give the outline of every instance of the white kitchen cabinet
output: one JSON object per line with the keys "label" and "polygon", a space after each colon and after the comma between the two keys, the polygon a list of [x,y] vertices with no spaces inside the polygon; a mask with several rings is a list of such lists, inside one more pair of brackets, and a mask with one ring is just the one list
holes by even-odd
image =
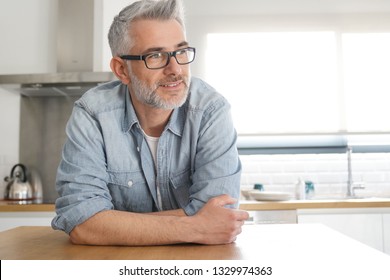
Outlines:
{"label": "white kitchen cabinet", "polygon": [[[387,245],[386,242],[386,237],[384,237],[384,224],[383,222],[385,215],[388,220],[388,231],[390,234],[390,214],[384,214],[383,211],[389,212],[389,209],[384,209],[380,208],[378,209],[366,208],[362,209],[306,209],[298,210],[298,223],[320,223],[330,227],[369,246],[385,252],[389,253],[390,237],[387,237]],[[385,246],[387,246],[387,252],[385,247]]]}
{"label": "white kitchen cabinet", "polygon": [[383,238],[384,246],[384,251],[385,253],[390,255],[390,214],[383,214],[383,234],[384,240]]}
{"label": "white kitchen cabinet", "polygon": [[48,212],[38,211],[36,212],[0,212],[0,231],[8,230],[9,229],[20,226],[51,226],[51,222],[55,215],[55,212]]}
{"label": "white kitchen cabinet", "polygon": [[[57,8],[56,1],[48,0],[28,0],[14,1],[8,0],[6,1],[0,1],[0,15],[1,35],[2,37],[0,47],[0,74],[12,74],[41,73],[54,72],[56,69],[56,30],[55,30],[57,19]],[[20,16],[21,8],[29,12],[23,13],[22,19]]]}
{"label": "white kitchen cabinet", "polygon": [[268,210],[266,211],[250,211],[248,212],[250,216],[249,221],[248,223],[261,224],[296,224],[297,222],[297,217],[296,210]]}

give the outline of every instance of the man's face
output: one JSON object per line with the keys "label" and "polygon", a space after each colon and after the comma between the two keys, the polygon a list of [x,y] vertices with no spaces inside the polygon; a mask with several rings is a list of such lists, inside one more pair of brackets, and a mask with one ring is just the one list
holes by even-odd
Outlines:
{"label": "man's face", "polygon": [[[144,61],[131,61],[130,80],[130,89],[135,95],[140,102],[155,108],[166,109],[172,109],[181,106],[185,101],[187,97],[190,80],[190,74],[189,65],[179,65],[175,59],[171,57],[168,65],[161,69],[148,69],[145,65]],[[140,20],[133,22],[130,34],[134,40],[135,44],[129,53],[133,55],[142,55],[160,51],[173,51],[188,47],[181,25],[175,20],[160,21],[156,20]]]}

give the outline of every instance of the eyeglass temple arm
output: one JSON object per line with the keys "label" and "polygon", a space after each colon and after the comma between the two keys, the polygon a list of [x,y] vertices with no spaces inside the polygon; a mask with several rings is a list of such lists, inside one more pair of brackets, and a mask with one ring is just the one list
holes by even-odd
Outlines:
{"label": "eyeglass temple arm", "polygon": [[131,60],[143,60],[143,56],[142,55],[138,56],[140,55],[123,55],[118,57],[122,58],[120,59]]}

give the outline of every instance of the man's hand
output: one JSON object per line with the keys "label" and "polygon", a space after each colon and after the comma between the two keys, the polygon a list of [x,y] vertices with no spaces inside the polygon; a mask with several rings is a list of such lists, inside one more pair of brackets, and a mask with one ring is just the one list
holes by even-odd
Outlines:
{"label": "man's hand", "polygon": [[249,218],[249,214],[245,211],[227,208],[224,206],[236,203],[236,200],[227,195],[220,195],[222,196],[215,197],[209,200],[205,205],[198,213],[191,217],[190,217],[194,226],[195,230],[193,234],[194,240],[192,242],[206,244],[225,244],[230,243],[236,240],[237,235],[241,233],[242,229],[241,228],[245,221]]}

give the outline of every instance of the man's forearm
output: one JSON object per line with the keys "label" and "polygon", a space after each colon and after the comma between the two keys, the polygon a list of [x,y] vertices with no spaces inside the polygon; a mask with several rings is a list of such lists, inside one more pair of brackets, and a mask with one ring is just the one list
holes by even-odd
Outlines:
{"label": "man's forearm", "polygon": [[186,216],[182,209],[177,210],[165,211],[157,213],[136,213],[113,210],[109,210],[98,213],[73,229],[70,234],[72,242],[76,244],[105,245],[159,245],[181,243],[224,244],[233,242],[241,232],[241,228],[245,221],[249,216],[247,212],[235,209],[229,209],[225,206],[234,204],[237,201],[227,195],[222,195],[211,199],[194,216]]}
{"label": "man's forearm", "polygon": [[147,213],[152,215],[167,216],[186,216],[186,214],[183,209],[177,209],[175,210],[169,210],[165,211],[153,212]]}
{"label": "man's forearm", "polygon": [[183,211],[173,210],[171,214],[160,212],[153,215],[127,212],[113,210],[109,210],[98,213],[83,223],[75,227],[70,234],[71,239],[73,243],[78,244],[109,245],[155,245],[181,243],[189,241],[182,239],[188,234],[184,234],[186,221],[178,221],[186,217]]}

